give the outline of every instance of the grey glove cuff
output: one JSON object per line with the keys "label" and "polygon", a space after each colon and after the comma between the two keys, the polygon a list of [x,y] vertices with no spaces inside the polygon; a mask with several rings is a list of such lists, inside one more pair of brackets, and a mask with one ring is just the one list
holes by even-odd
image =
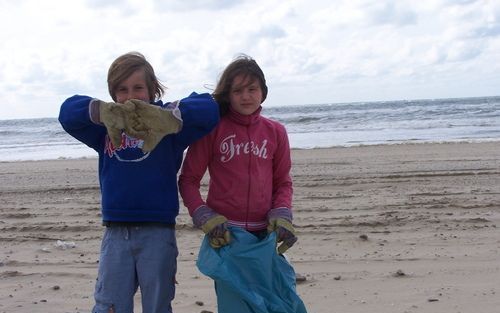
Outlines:
{"label": "grey glove cuff", "polygon": [[267,219],[269,220],[278,218],[282,218],[285,219],[291,223],[293,219],[293,217],[292,212],[290,208],[282,207],[280,208],[275,208],[270,210],[267,215]]}
{"label": "grey glove cuff", "polygon": [[103,124],[100,120],[100,103],[101,101],[97,99],[92,99],[89,105],[89,116],[91,121],[96,124],[103,125]]}
{"label": "grey glove cuff", "polygon": [[201,228],[203,224],[205,224],[207,220],[211,218],[216,215],[218,214],[212,210],[212,209],[205,205],[202,205],[195,210],[192,217],[193,223],[197,228]]}
{"label": "grey glove cuff", "polygon": [[180,121],[182,122],[182,116],[181,112],[179,108],[180,102],[180,100],[177,100],[172,102],[167,104],[167,105],[162,107],[162,109],[172,111],[173,115]]}
{"label": "grey glove cuff", "polygon": [[180,102],[180,100],[175,100],[177,101],[174,101],[165,106],[162,106],[161,109],[164,110],[171,111],[173,116],[178,120],[180,121],[180,124],[179,131],[181,130],[183,125],[183,121],[181,112],[179,108]]}

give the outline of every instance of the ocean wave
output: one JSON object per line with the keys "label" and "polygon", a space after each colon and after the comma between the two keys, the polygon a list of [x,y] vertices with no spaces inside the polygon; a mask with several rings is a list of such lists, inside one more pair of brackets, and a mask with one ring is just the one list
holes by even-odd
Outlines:
{"label": "ocean wave", "polygon": [[59,147],[78,146],[83,145],[79,142],[77,141],[71,142],[63,141],[60,141],[56,142],[37,142],[27,143],[5,144],[0,144],[0,150],[15,149],[21,149],[19,148],[27,149],[43,147]]}
{"label": "ocean wave", "polygon": [[[264,106],[262,113],[265,116],[283,123],[289,134],[291,148],[298,148],[346,146],[369,144],[383,144],[399,142],[432,142],[497,140],[500,136],[500,97],[478,98],[412,100],[327,104],[308,104],[292,106],[270,107]],[[0,161],[8,159],[29,159],[69,157],[84,157],[95,156],[95,152],[69,135],[64,131],[56,118],[38,119],[0,120]]]}

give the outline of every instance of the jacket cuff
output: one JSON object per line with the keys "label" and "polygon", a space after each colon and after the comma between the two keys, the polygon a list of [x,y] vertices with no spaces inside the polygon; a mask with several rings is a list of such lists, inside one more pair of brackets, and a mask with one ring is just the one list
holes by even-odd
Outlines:
{"label": "jacket cuff", "polygon": [[267,217],[268,221],[272,219],[282,218],[285,219],[291,223],[293,219],[293,217],[291,209],[289,208],[281,207],[283,208],[276,208],[272,209],[268,212]]}

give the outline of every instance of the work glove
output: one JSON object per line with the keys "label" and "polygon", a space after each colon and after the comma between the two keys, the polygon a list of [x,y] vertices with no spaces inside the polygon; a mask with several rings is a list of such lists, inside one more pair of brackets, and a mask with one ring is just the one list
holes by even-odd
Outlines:
{"label": "work glove", "polygon": [[291,210],[287,208],[279,208],[273,209],[268,213],[268,225],[267,229],[268,233],[276,232],[277,238],[277,243],[281,243],[278,248],[278,253],[281,254],[285,253],[286,251],[294,245],[297,240],[295,230],[292,224],[292,217]]}
{"label": "work glove", "polygon": [[193,222],[196,227],[201,228],[204,233],[208,236],[209,244],[214,248],[219,248],[228,244],[231,240],[229,231],[227,228],[227,218],[215,212],[207,206],[201,206],[194,212],[193,217]]}
{"label": "work glove", "polygon": [[140,100],[132,99],[125,102],[127,105],[135,107],[135,112],[137,115],[137,122],[136,127],[134,130],[140,134],[136,137],[145,140],[142,148],[143,152],[149,152],[153,150],[163,137],[169,134],[176,133],[181,129],[181,120],[175,117],[172,110],[165,109],[159,106],[150,104]]}
{"label": "work glove", "polygon": [[106,128],[110,139],[114,147],[118,148],[121,144],[121,136],[122,130],[129,135],[133,137],[139,138],[148,134],[144,130],[144,125],[141,125],[141,122],[135,112],[135,107],[133,103],[125,104],[110,102],[106,102],[99,100],[95,100],[95,104],[99,111],[99,115],[98,122],[102,123]]}

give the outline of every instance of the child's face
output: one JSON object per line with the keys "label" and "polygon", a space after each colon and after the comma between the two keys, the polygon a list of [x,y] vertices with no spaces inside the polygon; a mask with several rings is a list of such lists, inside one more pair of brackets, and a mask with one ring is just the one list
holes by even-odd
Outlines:
{"label": "child's face", "polygon": [[231,107],[237,112],[243,115],[249,115],[255,112],[260,106],[262,102],[262,92],[259,81],[257,79],[253,79],[242,75],[238,75],[233,80],[229,94],[229,98]]}
{"label": "child's face", "polygon": [[149,103],[150,97],[145,78],[144,70],[141,69],[136,71],[118,85],[115,93],[116,101],[119,103],[123,103],[128,100],[132,99],[136,99],[144,101]]}

